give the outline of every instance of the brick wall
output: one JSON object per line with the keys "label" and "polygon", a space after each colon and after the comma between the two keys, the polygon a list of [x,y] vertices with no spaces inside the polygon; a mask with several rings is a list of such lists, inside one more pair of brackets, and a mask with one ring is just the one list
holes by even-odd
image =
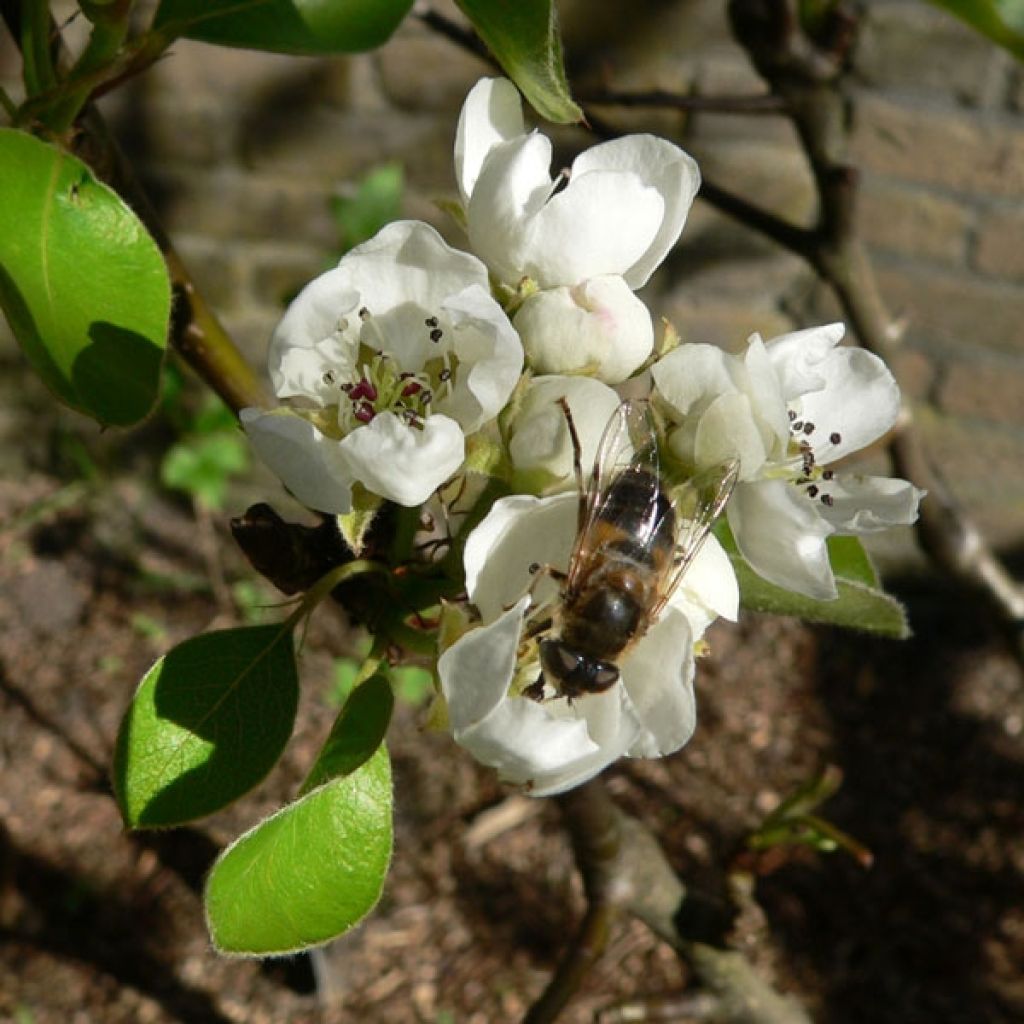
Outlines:
{"label": "brick wall", "polygon": [[[853,152],[864,173],[860,225],[875,260],[885,298],[907,326],[899,370],[917,404],[919,425],[951,484],[997,543],[1012,546],[1024,539],[1024,75],[1013,59],[922,0],[872,1],[853,77]],[[405,214],[434,222],[458,245],[458,234],[433,200],[454,195],[450,153],[457,111],[467,88],[488,68],[413,21],[377,54],[323,60],[269,56],[183,43],[138,83],[105,101],[107,113],[138,164],[196,277],[246,351],[259,360],[285,298],[320,270],[336,239],[326,203],[382,161],[401,160],[409,182]],[[646,298],[689,338],[737,346],[752,329],[768,334],[837,315],[834,303],[800,261],[698,202],[679,248],[652,283]],[[727,32],[721,0],[565,1],[560,5],[574,77],[582,83],[739,93],[761,91],[761,85]],[[805,222],[815,202],[811,183],[788,125],[776,117],[603,112],[620,125],[674,134],[698,157],[709,179]],[[587,139],[578,129],[555,131],[563,160]]]}

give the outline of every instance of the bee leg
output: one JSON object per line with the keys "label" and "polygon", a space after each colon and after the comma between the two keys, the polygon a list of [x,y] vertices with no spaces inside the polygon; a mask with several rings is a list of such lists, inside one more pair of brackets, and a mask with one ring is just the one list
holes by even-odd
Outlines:
{"label": "bee leg", "polygon": [[585,520],[586,504],[586,493],[583,482],[582,463],[582,447],[570,408],[566,399],[562,397],[558,401],[564,415],[569,432],[573,450],[573,466],[579,500],[577,529],[578,533],[582,528]]}
{"label": "bee leg", "polygon": [[544,674],[540,673],[534,683],[531,684],[522,691],[523,696],[539,702],[543,700],[544,692]]}

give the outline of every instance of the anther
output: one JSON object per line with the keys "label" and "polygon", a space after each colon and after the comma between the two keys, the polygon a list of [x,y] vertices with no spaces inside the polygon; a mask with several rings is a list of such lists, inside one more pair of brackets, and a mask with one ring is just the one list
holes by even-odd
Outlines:
{"label": "anther", "polygon": [[443,335],[443,331],[439,328],[435,328],[430,331],[429,336],[431,341],[436,343],[439,342]]}
{"label": "anther", "polygon": [[371,317],[371,313],[366,306],[360,308],[358,314],[361,320],[366,321]]}
{"label": "anther", "polygon": [[792,410],[788,410],[787,413],[789,421],[792,422],[796,419],[796,413]]}
{"label": "anther", "polygon": [[832,480],[834,477],[834,471],[830,470],[824,470],[822,474],[823,479],[828,480]]}
{"label": "anther", "polygon": [[829,436],[830,442],[834,444],[839,444],[842,440],[840,432],[832,432]]}
{"label": "anther", "polygon": [[528,567],[528,571],[530,575],[534,575],[539,572],[541,567],[540,563],[536,562],[532,562]]}
{"label": "anther", "polygon": [[439,324],[439,319],[435,316],[431,316],[426,318],[424,322],[426,326],[432,328],[436,328]]}
{"label": "anther", "polygon": [[804,425],[802,421],[797,421],[792,423],[793,430],[798,431],[802,429]]}
{"label": "anther", "polygon": [[813,432],[815,428],[814,424],[810,422],[803,423],[803,432],[805,435],[809,435]]}
{"label": "anther", "polygon": [[363,403],[355,409],[354,415],[356,419],[363,423],[368,423],[373,419],[375,414],[372,406],[367,403]]}
{"label": "anther", "polygon": [[831,508],[834,504],[834,500],[832,496],[827,493],[823,493],[820,499],[823,504]]}
{"label": "anther", "polygon": [[451,379],[452,373],[450,369],[446,368],[441,370],[438,376],[439,381],[443,383]]}
{"label": "anther", "polygon": [[404,386],[401,392],[401,397],[409,397],[416,394],[422,390],[422,386],[418,381],[412,380]]}

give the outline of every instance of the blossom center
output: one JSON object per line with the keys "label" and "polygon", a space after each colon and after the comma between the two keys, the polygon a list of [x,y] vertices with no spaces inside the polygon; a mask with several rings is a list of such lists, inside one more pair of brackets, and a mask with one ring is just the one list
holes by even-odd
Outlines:
{"label": "blossom center", "polygon": [[[828,508],[834,504],[834,499],[828,488],[828,483],[834,479],[834,472],[817,464],[813,448],[809,438],[817,431],[824,434],[818,425],[809,420],[800,418],[797,412],[789,410],[790,439],[788,445],[788,453],[790,457],[791,475],[790,480],[810,499],[819,501]],[[830,442],[835,445],[840,443],[842,439],[838,431],[830,431],[827,436]]]}
{"label": "blossom center", "polygon": [[[323,375],[323,384],[337,391],[337,421],[343,435],[370,422],[381,412],[391,412],[410,426],[421,430],[434,404],[448,395],[452,389],[458,360],[441,342],[446,332],[437,316],[429,314],[423,318],[423,327],[430,347],[438,346],[438,355],[426,360],[419,369],[405,369],[392,352],[400,346],[389,345],[383,331],[365,306],[358,312],[361,323],[357,356],[349,370],[329,369]],[[337,333],[343,336],[350,329],[346,318],[338,323]]]}

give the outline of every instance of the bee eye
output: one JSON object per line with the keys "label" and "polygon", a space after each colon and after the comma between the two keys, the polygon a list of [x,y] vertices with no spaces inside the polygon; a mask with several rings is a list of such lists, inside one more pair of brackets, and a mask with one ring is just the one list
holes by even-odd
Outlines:
{"label": "bee eye", "polygon": [[604,690],[610,687],[618,680],[620,675],[619,670],[614,664],[602,664],[595,672],[593,676],[593,683],[596,689],[600,690]]}
{"label": "bee eye", "polygon": [[554,645],[554,651],[555,659],[558,667],[562,673],[567,674],[575,670],[578,666],[581,660],[579,655],[571,651],[563,645]]}

